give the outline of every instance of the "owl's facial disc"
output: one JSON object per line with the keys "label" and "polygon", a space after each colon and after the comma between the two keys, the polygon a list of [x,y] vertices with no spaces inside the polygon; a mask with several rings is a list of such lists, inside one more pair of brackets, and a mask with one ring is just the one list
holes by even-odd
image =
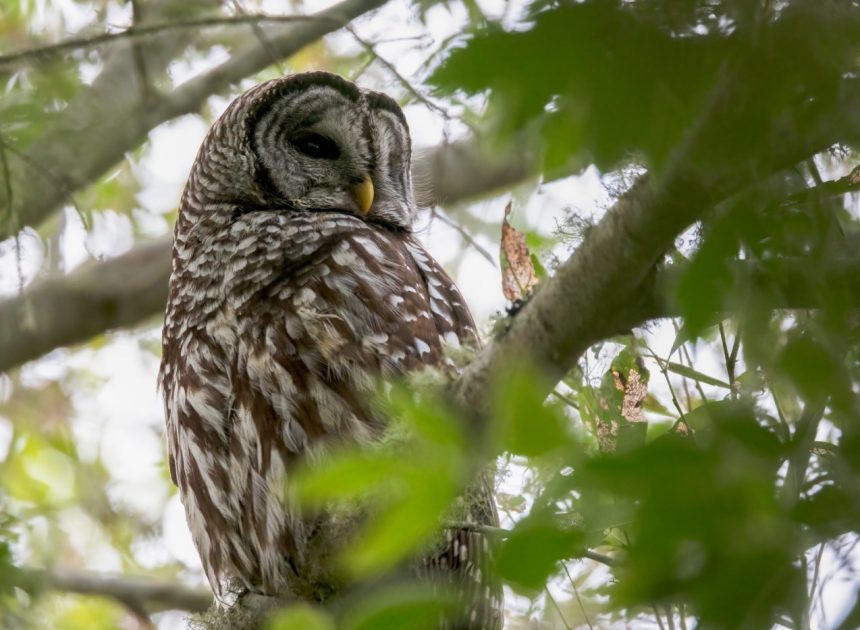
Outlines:
{"label": "owl's facial disc", "polygon": [[409,229],[415,209],[410,172],[410,139],[404,117],[397,104],[384,95],[363,91],[334,75],[315,73],[285,79],[280,94],[258,113],[252,129],[252,146],[259,162],[265,187],[277,197],[276,207],[286,207],[295,211],[339,211]]}

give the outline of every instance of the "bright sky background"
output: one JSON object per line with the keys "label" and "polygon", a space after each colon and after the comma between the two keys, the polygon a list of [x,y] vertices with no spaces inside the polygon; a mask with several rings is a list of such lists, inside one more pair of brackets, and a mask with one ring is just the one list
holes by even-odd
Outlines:
{"label": "bright sky background", "polygon": [[[176,558],[186,565],[188,583],[205,583],[177,493],[170,498],[161,468],[164,446],[162,403],[155,389],[158,358],[141,350],[141,343],[160,344],[160,328],[146,327],[136,331],[111,334],[99,349],[59,350],[22,368],[24,383],[35,384],[60,377],[72,368],[90,370],[98,379],[75,387],[73,428],[82,459],[93,458],[100,453],[114,480],[109,495],[143,516],[163,514],[163,536],[136,550],[142,564],[153,567]],[[131,165],[142,186],[135,215],[147,236],[166,235],[170,227],[163,216],[175,209],[192,161],[209,125],[198,116],[191,114],[165,124],[151,132],[145,153]],[[514,199],[514,224],[549,236],[566,208],[575,208],[584,218],[598,217],[611,201],[598,172],[591,167],[580,175],[538,187],[535,181],[465,207],[449,209],[452,219],[466,212],[485,221],[500,224],[506,202]],[[424,35],[425,39],[380,44],[378,52],[396,66],[401,75],[415,79],[432,46],[419,46],[439,42],[460,30],[467,17],[460,5],[431,7],[423,26],[405,0],[394,0],[368,18],[352,23],[358,34],[368,41]],[[431,253],[450,269],[480,324],[505,306],[499,268],[470,247],[463,257],[464,243],[461,234],[425,213],[419,220],[419,235]],[[136,244],[131,224],[125,216],[109,212],[96,214],[89,234],[71,206],[64,211],[66,226],[60,244],[59,268],[69,271],[90,258],[103,259],[121,254]],[[12,294],[39,274],[50,254],[34,235],[23,234],[18,250],[11,240],[0,244],[0,296]],[[99,571],[122,571],[121,560],[82,510],[70,508],[62,513],[62,529],[71,533],[88,569]],[[419,103],[405,108],[415,147],[432,146],[467,135],[464,125],[446,121],[436,112]],[[88,24],[93,17],[87,6],[64,0],[54,3],[62,8],[63,20],[45,8],[31,27],[59,39]],[[856,586],[836,578],[825,591],[828,625],[838,618]],[[175,63],[170,70],[174,82],[181,82],[223,61],[227,55],[222,49],[192,63]],[[382,66],[375,63],[357,82],[398,96],[403,90]],[[653,329],[648,338],[657,353],[666,357],[675,335],[670,326],[664,324]],[[353,55],[361,48],[347,32],[327,36],[326,42],[338,55]],[[515,19],[523,2],[480,1],[487,14]],[[704,346],[696,357],[698,369],[723,378],[722,360]],[[131,3],[120,8],[112,4],[108,21],[118,29],[129,26]],[[258,8],[249,0],[242,5],[247,12],[285,13],[284,2],[263,0]],[[185,628],[182,613],[161,614],[159,628]],[[0,416],[0,459],[4,456],[11,437],[10,424]],[[498,259],[498,237],[475,236],[477,243]],[[209,103],[213,115],[219,114],[231,100],[215,96]],[[502,490],[516,494],[521,480],[515,476],[505,482]],[[659,396],[666,393],[662,379],[652,378],[652,390]],[[308,2],[304,5],[315,11],[335,2]],[[598,365],[594,372],[598,378],[607,367]]]}

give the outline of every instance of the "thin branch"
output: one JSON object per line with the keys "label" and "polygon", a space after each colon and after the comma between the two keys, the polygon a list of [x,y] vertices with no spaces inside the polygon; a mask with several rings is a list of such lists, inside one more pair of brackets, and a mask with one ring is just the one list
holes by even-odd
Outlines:
{"label": "thin branch", "polygon": [[[692,359],[689,351],[687,348],[687,344],[681,344],[681,351],[687,362],[687,364],[690,368],[694,368],[694,363]],[[700,396],[700,400],[704,401],[708,399],[704,391],[700,381],[694,379],[694,385],[696,389]],[[691,406],[688,400],[688,408],[692,407]],[[684,377],[685,381],[686,384],[686,377]]]}
{"label": "thin branch", "polygon": [[111,575],[56,569],[45,569],[25,568],[15,570],[15,575],[20,586],[26,590],[36,590],[49,589],[73,593],[106,597],[118,601],[136,613],[147,614],[169,610],[184,610],[194,612],[204,612],[210,607],[213,601],[212,593],[206,588],[193,588],[174,582],[167,582],[160,579]]}
{"label": "thin branch", "polygon": [[731,389],[732,397],[734,397],[734,367],[731,362],[730,353],[727,342],[725,330],[722,320],[720,321],[718,327],[724,356],[725,366],[727,374],[727,378]]}
{"label": "thin branch", "polygon": [[681,407],[670,379],[668,375],[668,368],[667,370],[668,361],[665,361],[658,357],[655,352],[646,345],[646,347],[651,357],[657,364],[660,371],[663,375],[670,393],[670,396],[674,406],[679,415],[679,421],[684,423],[688,428],[684,411]]}
{"label": "thin branch", "polygon": [[820,574],[820,569],[823,555],[825,548],[825,542],[820,543],[814,566],[813,578],[812,579],[809,590],[809,598],[813,603],[810,607],[810,612],[811,614],[811,609],[814,604],[815,592],[817,587]]}
{"label": "thin branch", "polygon": [[672,609],[671,604],[667,603],[665,604],[666,614],[666,618],[669,630],[675,630],[674,615]]}
{"label": "thin branch", "polygon": [[555,599],[550,592],[548,587],[545,585],[544,590],[546,595],[552,604],[562,622],[562,623],[566,630],[573,630],[569,624],[565,618],[563,613],[561,609]]}
{"label": "thin branch", "polygon": [[590,630],[594,630],[583,602],[581,598],[577,587],[565,562],[562,562],[563,569],[570,582],[574,594],[581,611],[586,624]]}
{"label": "thin branch", "polygon": [[662,620],[661,615],[656,604],[652,604],[652,606],[657,624],[660,630],[665,630]]}
{"label": "thin branch", "polygon": [[[261,26],[260,23],[251,23],[251,29],[258,42],[266,49],[270,56],[273,64],[281,75],[285,74],[285,70],[283,66],[281,58],[273,48]],[[240,0],[232,0],[232,3],[239,15],[247,15],[247,12],[244,8]]]}
{"label": "thin branch", "polygon": [[556,388],[551,393],[552,396],[554,396],[566,404],[579,411],[579,403],[573,399],[566,395],[560,392]]}
{"label": "thin branch", "polygon": [[603,554],[589,550],[584,551],[581,557],[589,559],[611,567],[617,565],[618,563],[613,557]]}
{"label": "thin branch", "polygon": [[[505,539],[510,536],[511,531],[503,528],[467,522],[453,521],[445,521],[442,526],[449,528],[459,529],[481,533],[494,538]],[[613,557],[586,549],[573,554],[568,558],[584,558],[592,560],[608,566],[616,566],[618,563]]]}
{"label": "thin branch", "polygon": [[452,117],[447,110],[432,101],[415,88],[410,81],[403,76],[396,68],[395,66],[376,51],[375,45],[360,37],[351,27],[348,26],[343,29],[350,33],[355,40],[396,79],[397,82],[418,101],[447,120]]}
{"label": "thin branch", "polygon": [[715,86],[700,116],[658,174],[642,175],[591,229],[575,252],[512,318],[504,333],[492,340],[465,369],[450,393],[460,408],[466,410],[480,432],[489,424],[491,401],[488,393],[500,372],[511,369],[510,357],[518,357],[515,365],[527,370],[538,367],[546,378],[547,393],[573,367],[586,349],[597,341],[641,323],[643,316],[666,310],[665,296],[669,294],[653,290],[661,275],[654,269],[682,232],[720,202],[768,174],[782,170],[831,145],[831,140],[843,132],[832,126],[833,109],[821,106],[815,117],[805,119],[804,128],[789,132],[777,121],[760,136],[761,141],[752,152],[747,141],[730,149],[745,156],[743,160],[728,159],[716,162],[712,159],[713,139],[725,136],[724,130],[747,118],[744,82],[727,70]]}
{"label": "thin branch", "polygon": [[216,16],[191,19],[167,21],[149,24],[135,25],[118,32],[70,38],[63,41],[35,48],[31,48],[0,55],[0,66],[19,65],[57,56],[70,51],[89,48],[124,40],[133,40],[162,34],[172,31],[208,28],[222,26],[235,26],[246,25],[257,26],[268,23],[289,23],[315,21],[335,21],[335,18],[312,15],[296,15],[282,16],[263,14],[247,14],[249,15]]}
{"label": "thin branch", "polygon": [[471,234],[461,225],[457,222],[447,217],[444,213],[440,212],[436,206],[431,209],[431,216],[446,225],[457,231],[468,245],[474,248],[477,253],[490,263],[493,267],[497,267],[497,262],[485,248],[479,244]]}
{"label": "thin branch", "polygon": [[8,227],[6,228],[12,233],[17,233],[19,228],[16,220],[16,216],[13,210],[13,205],[14,197],[12,185],[12,179],[8,159],[6,138],[0,133],[0,170],[2,168],[3,182],[5,193],[5,197]]}
{"label": "thin branch", "polygon": [[805,406],[797,422],[793,438],[792,451],[788,458],[788,466],[781,494],[781,499],[786,506],[793,506],[799,499],[808,468],[811,455],[811,447],[815,440],[818,426],[823,416],[825,405],[823,401],[812,402],[808,401]]}

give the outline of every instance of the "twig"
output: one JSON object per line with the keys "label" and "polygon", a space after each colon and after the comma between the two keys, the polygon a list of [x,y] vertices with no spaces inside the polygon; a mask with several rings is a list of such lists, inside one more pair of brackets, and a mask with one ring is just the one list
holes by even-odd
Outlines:
{"label": "twig", "polygon": [[450,219],[440,212],[434,206],[431,210],[431,216],[446,225],[456,230],[462,237],[468,245],[472,247],[493,266],[496,267],[496,262],[487,250],[481,246],[469,232],[458,223]]}
{"label": "twig", "polygon": [[[682,344],[681,350],[690,368],[694,367],[693,361],[689,352],[686,344]],[[703,402],[708,399],[704,391],[700,381],[693,379],[695,388],[699,394],[701,399]],[[690,408],[690,404],[688,401],[688,408]],[[685,379],[686,382],[686,376]]]}
{"label": "twig", "polygon": [[[133,53],[135,66],[140,82],[140,86],[141,98],[145,101],[150,98],[150,87],[149,74],[147,69],[145,56],[137,40],[133,38]],[[131,0],[132,12],[132,21],[133,27],[146,26],[141,24],[142,16],[140,0]]]}
{"label": "twig", "polygon": [[134,39],[161,34],[169,31],[222,26],[249,25],[256,26],[266,23],[276,23],[299,22],[328,20],[335,21],[335,19],[317,15],[309,16],[300,15],[280,16],[261,14],[232,16],[219,16],[163,22],[134,26],[115,33],[106,33],[85,37],[77,37],[40,47],[0,55],[0,66],[15,65],[58,55],[73,50],[88,48],[123,39]]}
{"label": "twig", "polygon": [[593,630],[593,626],[589,619],[588,614],[583,603],[578,591],[578,589],[565,563],[563,561],[562,565],[567,576],[570,582],[576,599],[581,610],[586,624],[590,630]]}
{"label": "twig", "polygon": [[[480,533],[493,537],[504,539],[510,536],[511,531],[503,528],[466,522],[452,521],[447,521],[442,524],[445,528],[458,529]],[[586,549],[572,554],[569,558],[586,558],[610,566],[615,566],[618,564],[616,560],[610,556]]]}
{"label": "twig", "polygon": [[[89,222],[74,197],[74,185],[68,179],[57,174],[45,164],[26,153],[4,142],[3,145],[4,156],[6,151],[18,159],[30,169],[31,169],[34,175],[44,176],[53,183],[55,188],[62,196],[65,201],[74,208],[85,228],[89,229]],[[10,200],[9,207],[11,213],[13,208]]]}
{"label": "twig", "polygon": [[16,235],[19,229],[18,223],[15,219],[15,213],[13,207],[13,190],[10,170],[8,161],[6,140],[4,136],[0,133],[0,168],[2,168],[3,179],[5,194],[6,210],[8,214],[7,220],[8,224],[7,231]]}
{"label": "twig", "polygon": [[652,604],[652,608],[653,608],[656,621],[660,630],[665,630],[659,610],[656,604]]}
{"label": "twig", "polygon": [[814,607],[815,593],[820,573],[820,568],[824,550],[825,548],[825,543],[821,542],[819,548],[815,562],[812,581],[811,582],[808,596],[810,601],[807,613],[808,617],[811,618],[811,614]]}
{"label": "twig", "polygon": [[[259,22],[252,22],[251,28],[260,45],[267,51],[272,60],[273,65],[276,67],[281,75],[286,74],[280,57],[274,48],[270,40],[263,31]],[[239,15],[248,15],[240,0],[233,0],[232,3]]]}
{"label": "twig", "polygon": [[434,110],[446,119],[452,118],[448,111],[430,100],[416,89],[396,68],[393,64],[383,57],[376,51],[375,46],[358,35],[350,26],[346,26],[345,30],[350,33],[355,40],[371,55],[383,65],[389,73],[391,73],[400,85],[405,89],[417,100],[430,109]]}
{"label": "twig", "polygon": [[722,321],[720,321],[718,327],[719,330],[724,357],[728,381],[733,392],[734,388],[733,386],[734,380],[733,367],[730,363],[730,356],[726,338],[725,329]]}
{"label": "twig", "polygon": [[674,407],[678,413],[681,421],[688,427],[685,415],[678,401],[674,388],[668,375],[668,370],[666,366],[669,362],[661,360],[651,348],[646,345],[646,349],[651,357],[657,364],[660,371],[663,375],[668,387]]}
{"label": "twig", "polygon": [[572,630],[571,626],[567,622],[558,604],[550,592],[547,586],[545,585],[544,590],[548,598],[553,605],[566,630]]}
{"label": "twig", "polygon": [[792,452],[788,458],[788,466],[781,495],[784,505],[793,506],[800,497],[811,454],[811,447],[814,442],[818,426],[823,416],[825,405],[825,401],[807,402],[798,420],[793,439]]}
{"label": "twig", "polygon": [[560,392],[555,388],[551,393],[551,394],[568,405],[575,409],[579,410],[579,404],[574,400],[568,396]]}
{"label": "twig", "polygon": [[671,604],[667,603],[665,605],[666,613],[666,617],[669,630],[675,630],[674,617]]}

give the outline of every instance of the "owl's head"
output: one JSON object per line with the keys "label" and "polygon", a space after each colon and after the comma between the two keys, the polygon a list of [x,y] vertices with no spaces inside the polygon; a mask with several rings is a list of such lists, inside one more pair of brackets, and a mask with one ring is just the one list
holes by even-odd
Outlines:
{"label": "owl's head", "polygon": [[233,214],[258,210],[293,212],[334,211],[352,213],[367,220],[386,224],[401,229],[409,229],[416,211],[410,172],[411,143],[406,119],[397,103],[386,95],[362,89],[336,75],[322,72],[312,72],[281,78],[258,85],[235,100],[213,126],[200,149],[183,198],[183,212],[206,208],[208,213],[218,208]]}

